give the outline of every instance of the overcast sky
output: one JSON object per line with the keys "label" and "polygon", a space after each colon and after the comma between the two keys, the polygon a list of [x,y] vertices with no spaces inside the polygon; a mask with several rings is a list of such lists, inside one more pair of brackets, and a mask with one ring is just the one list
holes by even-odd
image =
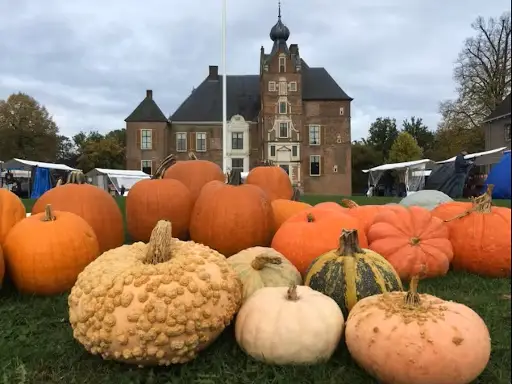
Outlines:
{"label": "overcast sky", "polygon": [[[0,0],[0,100],[19,90],[29,94],[47,107],[66,136],[82,131],[97,130],[104,132],[125,126],[124,120],[144,97],[146,89],[153,89],[155,99],[166,115],[170,115],[207,74],[209,65],[221,65],[221,0],[73,0]],[[452,68],[465,38],[473,34],[470,25],[477,16],[499,16],[511,6],[508,0],[473,0],[457,1],[435,0],[282,0],[282,19],[292,32],[288,43],[298,43],[302,58],[311,66],[323,66],[354,100],[352,104],[352,139],[365,137],[370,123],[379,116],[395,117],[400,122],[411,114],[420,117],[434,130],[439,119],[437,109],[440,100],[453,97]],[[270,50],[269,30],[277,21],[277,0],[228,0],[228,74],[258,74],[260,45]]]}

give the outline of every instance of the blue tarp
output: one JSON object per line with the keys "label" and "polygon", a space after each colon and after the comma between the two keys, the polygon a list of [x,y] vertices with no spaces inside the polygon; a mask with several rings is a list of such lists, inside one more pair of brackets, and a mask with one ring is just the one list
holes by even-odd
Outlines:
{"label": "blue tarp", "polygon": [[33,183],[31,195],[31,199],[37,199],[48,190],[51,189],[50,171],[46,168],[35,167],[33,170],[34,174],[33,179]]}
{"label": "blue tarp", "polygon": [[487,184],[493,184],[494,186],[492,197],[495,199],[511,199],[511,155],[510,151],[509,151],[504,153],[504,154],[500,161],[493,166],[490,171],[484,187],[484,192],[487,187]]}

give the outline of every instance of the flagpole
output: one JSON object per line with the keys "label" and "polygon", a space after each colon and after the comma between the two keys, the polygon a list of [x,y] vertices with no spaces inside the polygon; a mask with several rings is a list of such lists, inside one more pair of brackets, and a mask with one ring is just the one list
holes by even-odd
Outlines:
{"label": "flagpole", "polygon": [[222,73],[222,140],[223,162],[223,170],[225,174],[228,168],[227,159],[227,94],[227,82],[226,59],[226,26],[227,20],[226,14],[227,0],[222,0],[222,57],[221,61]]}

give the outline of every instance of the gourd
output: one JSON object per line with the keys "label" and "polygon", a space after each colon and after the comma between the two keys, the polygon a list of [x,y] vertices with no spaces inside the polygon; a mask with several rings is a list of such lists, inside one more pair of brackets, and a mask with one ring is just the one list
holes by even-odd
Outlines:
{"label": "gourd", "polygon": [[124,243],[125,237],[123,217],[120,209],[117,203],[113,197],[103,189],[93,185],[87,184],[84,175],[81,171],[72,171],[68,176],[66,184],[46,191],[35,203],[32,209],[32,215],[44,212],[47,205],[51,204],[54,210],[70,212],[76,214],[84,219],[93,229],[98,240],[101,252],[120,246]]}
{"label": "gourd", "polygon": [[491,349],[489,332],[485,323],[473,310],[466,306],[452,301],[445,301],[430,294],[417,294],[418,276],[411,281],[410,289],[408,293],[394,292],[371,296],[360,300],[353,308],[348,318],[345,333],[346,344],[353,359],[366,371],[380,382],[398,384],[468,384],[477,378],[485,368],[489,360]]}
{"label": "gourd", "polygon": [[449,234],[454,254],[452,263],[455,270],[461,270],[489,277],[511,277],[511,212],[510,208],[492,206],[492,192],[493,186],[489,185],[486,192],[482,195],[473,199],[473,203],[445,203],[434,209],[433,214],[446,222],[449,229]]}
{"label": "gourd", "polygon": [[174,159],[168,156],[154,173],[151,179],[142,180],[133,185],[129,192],[125,203],[127,228],[132,240],[145,242],[149,241],[151,233],[156,224],[160,220],[167,220],[172,222],[173,237],[183,240],[187,240],[191,213],[193,205],[192,197],[187,187],[180,181],[173,179],[162,179],[163,174],[167,168]]}
{"label": "gourd", "polygon": [[311,205],[303,202],[295,201],[284,199],[276,199],[271,202],[271,204],[274,217],[275,229],[276,230],[287,220],[295,214],[311,207]]}
{"label": "gourd", "polygon": [[347,213],[345,208],[338,204],[339,203],[331,202],[321,202],[323,203],[319,203],[314,206],[316,210],[322,209],[339,213]]}
{"label": "gourd", "polygon": [[0,188],[0,246],[2,246],[8,233],[14,225],[26,217],[26,212],[25,207],[20,199],[15,194],[4,188]]}
{"label": "gourd", "polygon": [[291,199],[293,195],[293,188],[289,176],[283,168],[276,166],[271,162],[269,162],[251,169],[245,180],[245,184],[248,184],[257,186],[264,190],[267,195],[269,200],[272,201],[276,199]]}
{"label": "gourd", "polygon": [[99,255],[99,246],[97,238],[91,226],[83,219],[77,215],[69,212],[53,211],[51,206],[47,205],[44,213],[32,215],[24,219],[15,225],[9,233],[4,244],[4,252],[6,264],[15,287],[22,293],[41,295],[51,295],[65,292],[71,288],[82,270]]}
{"label": "gourd", "polygon": [[403,290],[401,280],[390,263],[380,255],[368,249],[363,249],[359,246],[357,230],[342,230],[339,240],[339,247],[320,256],[312,262],[306,274],[304,281],[306,285],[333,298],[341,308],[345,318],[356,303],[365,297],[386,292]]}
{"label": "gourd", "polygon": [[263,247],[253,247],[242,251],[228,258],[227,262],[237,274],[241,281],[243,286],[243,299],[244,301],[256,291],[264,287],[289,286],[292,284],[302,285],[302,278],[299,272],[283,255],[271,248]]}
{"label": "gourd", "polygon": [[389,206],[385,205],[359,205],[355,202],[349,199],[343,199],[342,204],[347,208],[348,208],[346,213],[355,218],[359,220],[363,226],[366,235],[375,218],[378,214],[390,208]]}
{"label": "gourd", "polygon": [[419,206],[431,211],[439,205],[443,203],[454,201],[449,196],[440,191],[434,190],[421,190],[405,197],[401,200],[399,204],[406,207],[411,206]]}
{"label": "gourd", "polygon": [[362,247],[367,247],[368,243],[366,237],[361,229],[361,224],[355,219],[343,213],[321,208],[314,207],[300,212],[287,220],[277,231],[274,236],[271,246],[286,257],[299,271],[303,276],[313,260],[319,256],[337,247],[339,243],[339,236],[342,229],[358,229],[360,243]]}
{"label": "gourd", "polygon": [[308,287],[293,285],[289,287],[265,287],[257,291],[247,300],[238,313],[235,325],[235,336],[238,344],[247,354],[255,359],[269,364],[288,365],[316,364],[327,360],[332,356],[341,338],[344,325],[343,315],[337,304],[329,297]]}
{"label": "gourd", "polygon": [[81,273],[68,298],[69,316],[74,338],[88,351],[105,359],[140,365],[167,365],[187,362],[195,358],[199,352],[211,344],[230,322],[240,306],[242,294],[241,284],[237,276],[221,254],[201,244],[173,239],[171,222],[159,221],[152,233],[148,244],[140,242],[122,246],[104,253]]}
{"label": "gourd", "polygon": [[0,289],[2,286],[3,280],[5,273],[5,267],[3,253],[1,245],[0,247]]}
{"label": "gourd", "polygon": [[387,259],[397,272],[402,280],[409,280],[414,276],[418,274],[422,266],[426,266],[426,272],[421,276],[426,277],[434,277],[446,275],[453,257],[453,250],[447,225],[438,218],[432,216],[431,212],[421,207],[412,206],[408,208],[398,205],[387,209],[376,216],[373,224],[369,227],[368,236],[369,248]]}

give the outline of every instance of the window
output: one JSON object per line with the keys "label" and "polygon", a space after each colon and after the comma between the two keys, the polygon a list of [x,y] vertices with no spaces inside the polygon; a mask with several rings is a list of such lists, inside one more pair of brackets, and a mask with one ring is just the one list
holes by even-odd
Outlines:
{"label": "window", "polygon": [[311,155],[310,158],[310,176],[320,176],[321,169],[320,168],[320,156],[318,155]]}
{"label": "window", "polygon": [[309,144],[312,145],[320,145],[320,126],[318,125],[310,125],[309,128]]}
{"label": "window", "polygon": [[290,81],[289,86],[290,91],[297,91],[297,83],[295,82],[291,82]]}
{"label": "window", "polygon": [[286,58],[284,57],[280,57],[279,60],[279,72],[286,72]]}
{"label": "window", "polygon": [[280,102],[279,103],[279,114],[286,114],[287,112],[287,103],[286,101],[282,101]]}
{"label": "window", "polygon": [[344,115],[344,107],[340,107],[339,111],[339,115],[342,115],[340,116]]}
{"label": "window", "polygon": [[273,81],[269,81],[268,86],[268,91],[273,92],[277,91],[276,90],[276,83]]}
{"label": "window", "polygon": [[275,157],[276,155],[276,149],[274,145],[273,144],[270,148],[270,155],[271,157]]}
{"label": "window", "polygon": [[242,158],[232,158],[231,161],[231,166],[232,170],[236,170],[235,169],[239,170],[243,172],[244,166],[244,159]]}
{"label": "window", "polygon": [[285,80],[279,82],[279,95],[287,95],[287,84]]}
{"label": "window", "polygon": [[288,122],[283,122],[279,123],[279,138],[288,138],[289,125]]}
{"label": "window", "polygon": [[510,142],[511,140],[511,124],[507,124],[506,126],[505,124],[505,141]]}
{"label": "window", "polygon": [[141,171],[149,175],[152,175],[152,161],[150,160],[142,160],[141,163]]}
{"label": "window", "polygon": [[204,152],[207,150],[206,143],[206,133],[202,132],[198,132],[197,134],[196,132],[196,151],[200,152]]}
{"label": "window", "polygon": [[237,150],[243,150],[243,132],[236,132],[232,133],[232,149]]}
{"label": "window", "polygon": [[176,151],[179,152],[186,152],[188,148],[187,145],[187,133],[183,132],[179,132],[177,133],[176,134]]}
{"label": "window", "polygon": [[151,150],[152,148],[152,130],[150,129],[142,129],[141,132],[141,149],[144,150]]}
{"label": "window", "polygon": [[292,146],[292,157],[297,157],[298,155],[298,146]]}

